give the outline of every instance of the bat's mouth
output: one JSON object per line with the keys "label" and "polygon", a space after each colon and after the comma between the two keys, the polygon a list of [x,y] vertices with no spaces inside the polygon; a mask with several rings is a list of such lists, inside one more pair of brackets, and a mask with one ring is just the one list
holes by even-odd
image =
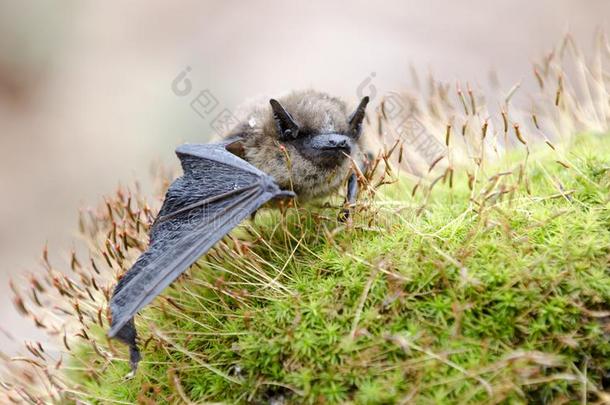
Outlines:
{"label": "bat's mouth", "polygon": [[351,146],[349,145],[339,145],[337,146],[330,146],[319,148],[319,150],[326,151],[332,151],[343,152],[347,154],[351,153]]}

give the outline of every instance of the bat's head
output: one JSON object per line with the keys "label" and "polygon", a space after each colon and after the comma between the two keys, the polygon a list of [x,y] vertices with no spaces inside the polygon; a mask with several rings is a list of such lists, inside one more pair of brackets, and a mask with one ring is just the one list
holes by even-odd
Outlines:
{"label": "bat's head", "polygon": [[333,168],[342,164],[358,150],[358,141],[362,132],[362,125],[365,114],[365,109],[369,101],[369,97],[364,97],[354,111],[349,112],[342,101],[322,93],[314,93],[314,97],[309,93],[300,100],[288,99],[284,106],[279,100],[271,99],[270,104],[275,125],[274,134],[280,144],[287,148],[291,154],[293,166],[298,167],[302,160],[306,160],[310,164],[324,168]]}
{"label": "bat's head", "polygon": [[351,166],[350,158],[359,159],[359,145],[368,97],[364,97],[355,108],[348,108],[345,102],[328,94],[314,91],[297,91],[280,98],[269,100],[269,104],[258,105],[236,130],[236,134],[241,138],[244,146],[238,154],[255,166],[274,177],[280,186],[286,189],[291,185],[300,198],[310,198],[324,195],[336,189],[345,178]]}

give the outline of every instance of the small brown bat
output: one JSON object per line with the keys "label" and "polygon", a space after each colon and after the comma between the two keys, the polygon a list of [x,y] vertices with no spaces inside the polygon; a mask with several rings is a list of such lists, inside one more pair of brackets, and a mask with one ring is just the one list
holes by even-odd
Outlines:
{"label": "small brown bat", "polygon": [[[349,112],[345,102],[322,92],[310,91],[298,91],[277,99],[268,100],[270,104],[254,106],[243,121],[234,128],[221,142],[201,145],[181,145],[176,152],[182,164],[184,174],[169,187],[162,207],[151,229],[149,247],[118,282],[110,302],[112,321],[109,336],[115,337],[130,346],[130,365],[134,373],[141,356],[136,343],[137,335],[133,318],[139,310],[149,303],[224,236],[263,205],[273,199],[297,197],[300,202],[325,196],[338,190],[344,179],[348,178],[346,205],[351,206],[355,201],[358,187],[356,174],[352,170],[352,160],[361,161],[359,143],[368,97],[363,98],[353,112]],[[341,211],[344,218],[350,211]]]}

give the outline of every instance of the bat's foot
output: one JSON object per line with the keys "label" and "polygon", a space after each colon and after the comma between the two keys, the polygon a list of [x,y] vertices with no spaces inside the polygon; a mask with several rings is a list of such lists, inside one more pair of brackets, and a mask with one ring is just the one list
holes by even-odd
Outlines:
{"label": "bat's foot", "polygon": [[135,377],[137,371],[138,365],[141,359],[141,354],[139,350],[136,345],[131,345],[129,348],[130,355],[130,359],[129,361],[131,369],[131,370],[124,378],[124,380],[129,380]]}
{"label": "bat's foot", "polygon": [[142,357],[137,345],[137,334],[135,326],[134,319],[130,318],[127,323],[118,329],[113,325],[108,334],[110,338],[115,338],[128,345],[129,351],[129,363],[132,370],[123,378],[130,379],[134,377],[137,371],[138,365]]}

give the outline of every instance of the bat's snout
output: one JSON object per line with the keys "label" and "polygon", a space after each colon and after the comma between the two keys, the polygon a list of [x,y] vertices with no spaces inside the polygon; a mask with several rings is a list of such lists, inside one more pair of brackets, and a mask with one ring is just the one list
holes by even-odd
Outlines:
{"label": "bat's snout", "polygon": [[347,154],[351,153],[352,145],[352,139],[346,135],[336,134],[322,134],[314,137],[312,140],[311,146],[315,149],[319,150],[343,152]]}
{"label": "bat's snout", "polygon": [[329,143],[329,147],[333,149],[350,149],[350,145],[348,140],[343,139],[338,141],[330,140]]}

